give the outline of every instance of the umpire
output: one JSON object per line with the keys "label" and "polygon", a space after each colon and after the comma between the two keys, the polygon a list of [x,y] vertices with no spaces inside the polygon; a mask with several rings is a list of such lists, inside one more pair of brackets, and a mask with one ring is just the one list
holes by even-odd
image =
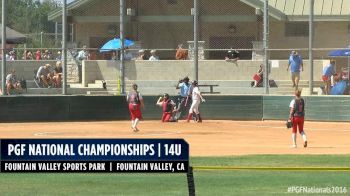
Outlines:
{"label": "umpire", "polygon": [[176,86],[176,89],[180,89],[180,94],[177,100],[177,106],[178,110],[177,119],[180,119],[185,116],[186,118],[186,116],[185,112],[188,111],[189,107],[190,107],[192,102],[191,97],[191,84],[188,82],[190,81],[188,77],[183,78],[185,79],[180,80]]}

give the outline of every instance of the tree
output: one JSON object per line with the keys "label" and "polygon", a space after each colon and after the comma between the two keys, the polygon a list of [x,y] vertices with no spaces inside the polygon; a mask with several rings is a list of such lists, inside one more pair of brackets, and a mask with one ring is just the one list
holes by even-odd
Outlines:
{"label": "tree", "polygon": [[[27,35],[28,39],[27,47],[40,47],[40,38],[41,32],[46,33],[55,33],[55,23],[51,21],[48,21],[48,14],[52,11],[56,9],[60,6],[58,2],[54,0],[41,0],[43,1],[35,0],[7,0],[7,26],[20,32]],[[54,41],[51,41],[45,37],[45,45],[50,44],[50,42],[54,43]],[[52,47],[50,46],[44,46],[47,47]]]}

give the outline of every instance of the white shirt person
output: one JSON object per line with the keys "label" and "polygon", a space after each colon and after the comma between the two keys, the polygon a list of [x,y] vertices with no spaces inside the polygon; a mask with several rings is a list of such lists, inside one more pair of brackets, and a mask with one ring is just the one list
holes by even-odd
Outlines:
{"label": "white shirt person", "polygon": [[197,122],[200,123],[202,122],[202,119],[199,110],[199,106],[201,102],[205,102],[205,100],[202,96],[198,86],[198,82],[197,81],[193,81],[192,86],[193,86],[192,95],[192,102],[187,119],[187,122],[189,122],[193,114],[194,113],[195,113]]}
{"label": "white shirt person", "polygon": [[151,50],[150,54],[151,52],[151,55],[149,59],[151,61],[158,61],[159,59],[159,58],[156,54],[156,50]]}

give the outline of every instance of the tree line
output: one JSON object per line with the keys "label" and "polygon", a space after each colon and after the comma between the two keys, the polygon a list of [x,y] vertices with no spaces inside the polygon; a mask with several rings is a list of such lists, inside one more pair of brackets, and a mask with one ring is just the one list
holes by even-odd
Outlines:
{"label": "tree line", "polygon": [[[46,35],[55,32],[55,23],[48,20],[48,16],[50,12],[61,7],[60,3],[56,0],[7,0],[6,12],[7,26],[17,31],[26,35],[28,39],[27,40],[26,47],[32,47],[34,48],[42,46],[41,45],[44,41],[45,47],[51,47],[46,45],[50,45],[55,42],[49,39],[54,39],[54,36],[46,36],[42,37],[42,35]],[[40,33],[43,32],[43,34]]]}

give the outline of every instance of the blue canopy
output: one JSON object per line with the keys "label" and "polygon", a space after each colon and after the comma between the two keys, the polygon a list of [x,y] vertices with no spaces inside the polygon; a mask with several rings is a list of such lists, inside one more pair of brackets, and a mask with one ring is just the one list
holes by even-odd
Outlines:
{"label": "blue canopy", "polygon": [[331,57],[347,57],[348,59],[348,64],[347,68],[348,74],[347,79],[349,79],[350,77],[350,70],[349,72],[350,68],[350,48],[348,49],[346,49],[334,50],[328,53],[330,54],[327,54]]}
{"label": "blue canopy", "polygon": [[335,50],[332,51],[327,54],[331,57],[350,57],[350,47],[349,49]]}
{"label": "blue canopy", "polygon": [[[115,38],[111,40],[104,44],[100,50],[100,52],[106,52],[114,50],[117,50],[121,49],[121,40],[119,38]],[[124,47],[128,47],[135,44],[134,43],[134,42],[130,40],[126,39],[124,39]]]}

